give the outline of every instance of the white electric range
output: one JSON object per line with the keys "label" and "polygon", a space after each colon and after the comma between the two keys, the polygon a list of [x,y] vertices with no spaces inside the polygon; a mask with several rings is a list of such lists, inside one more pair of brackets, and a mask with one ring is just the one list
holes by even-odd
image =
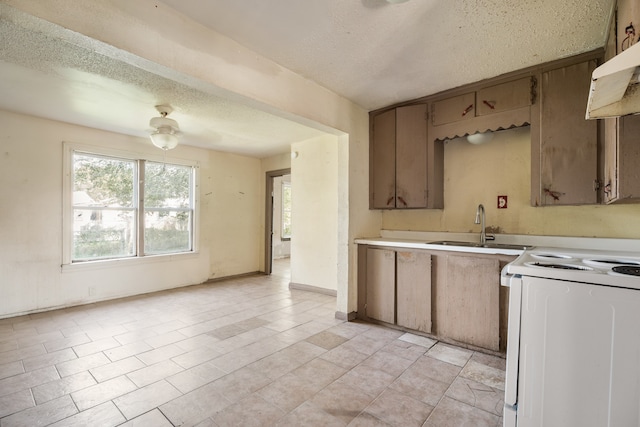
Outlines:
{"label": "white electric range", "polygon": [[504,427],[552,426],[575,427],[626,426],[640,426],[640,253],[550,248],[534,248],[526,251],[503,269],[501,283],[510,288],[504,420]]}

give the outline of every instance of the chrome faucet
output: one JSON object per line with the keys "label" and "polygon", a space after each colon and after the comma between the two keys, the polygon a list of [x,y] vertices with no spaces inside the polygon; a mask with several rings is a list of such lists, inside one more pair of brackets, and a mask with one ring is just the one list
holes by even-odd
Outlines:
{"label": "chrome faucet", "polygon": [[[476,215],[474,223],[477,224],[481,224],[480,244],[485,246],[487,238],[485,229],[485,209],[483,205],[479,204],[476,211]],[[488,238],[489,240],[493,240],[496,238],[491,235]]]}

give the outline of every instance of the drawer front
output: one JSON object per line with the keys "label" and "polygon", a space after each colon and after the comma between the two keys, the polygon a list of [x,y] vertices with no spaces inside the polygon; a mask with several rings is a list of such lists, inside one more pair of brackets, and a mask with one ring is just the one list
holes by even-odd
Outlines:
{"label": "drawer front", "polygon": [[466,120],[475,117],[476,113],[475,96],[475,92],[471,92],[466,94],[434,102],[432,105],[432,122],[434,126]]}
{"label": "drawer front", "polygon": [[532,77],[528,77],[517,80],[489,87],[478,91],[477,96],[476,116],[481,116],[526,107],[532,104]]}

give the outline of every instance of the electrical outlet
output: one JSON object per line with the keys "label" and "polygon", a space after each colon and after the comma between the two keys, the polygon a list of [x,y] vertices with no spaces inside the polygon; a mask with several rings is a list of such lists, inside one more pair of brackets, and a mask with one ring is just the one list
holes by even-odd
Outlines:
{"label": "electrical outlet", "polygon": [[500,209],[506,209],[508,205],[508,199],[506,195],[501,195],[497,197],[497,208]]}

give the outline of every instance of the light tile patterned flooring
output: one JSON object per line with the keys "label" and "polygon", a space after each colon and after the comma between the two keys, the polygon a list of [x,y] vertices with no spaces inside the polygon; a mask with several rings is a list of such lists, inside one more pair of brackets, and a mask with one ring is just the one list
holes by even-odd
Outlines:
{"label": "light tile patterned flooring", "polygon": [[273,276],[254,276],[43,313],[0,320],[0,427],[19,426],[249,426],[499,426],[502,422],[504,360],[380,326],[356,322],[342,322],[335,319],[335,297],[289,289],[287,261],[275,262]]}

